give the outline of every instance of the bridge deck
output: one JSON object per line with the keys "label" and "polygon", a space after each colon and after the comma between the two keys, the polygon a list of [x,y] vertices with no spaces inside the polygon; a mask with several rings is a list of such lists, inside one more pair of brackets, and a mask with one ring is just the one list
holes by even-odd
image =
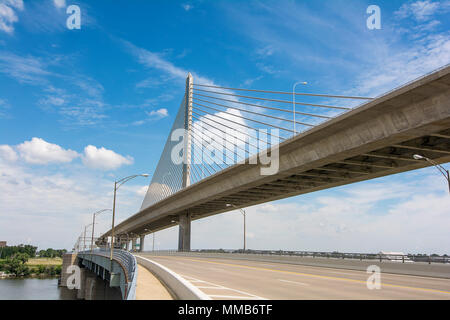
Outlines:
{"label": "bridge deck", "polygon": [[379,264],[381,271],[381,288],[371,290],[366,286],[369,275],[365,270],[357,270],[323,267],[264,261],[257,261],[198,257],[194,256],[157,256],[148,254],[148,257],[177,273],[213,299],[220,300],[299,299],[387,299],[391,300],[402,299],[421,299],[446,300],[450,299],[450,279],[383,273],[385,263]]}

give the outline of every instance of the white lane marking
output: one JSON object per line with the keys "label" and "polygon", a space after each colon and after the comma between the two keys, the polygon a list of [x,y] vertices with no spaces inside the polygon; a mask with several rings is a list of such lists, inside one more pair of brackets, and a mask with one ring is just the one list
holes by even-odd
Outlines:
{"label": "white lane marking", "polygon": [[[238,297],[242,299],[249,299],[262,300],[266,300],[268,299],[262,297],[251,294],[247,292],[242,291],[235,289],[229,288],[224,286],[209,282],[200,280],[192,277],[190,276],[180,275],[190,282],[200,282],[211,285],[218,289],[226,290],[231,291],[242,294],[244,296],[232,296],[236,298]],[[201,291],[210,297],[214,296],[206,294],[202,289]],[[200,287],[195,286],[198,288]],[[227,296],[222,296],[225,297]]]}
{"label": "white lane marking", "polygon": [[226,289],[226,288],[221,286],[221,287],[205,286],[197,286],[197,288],[202,289]]}
{"label": "white lane marking", "polygon": [[282,279],[277,279],[280,281],[290,283],[302,285],[307,286],[309,286],[309,284],[300,282],[291,281]]}

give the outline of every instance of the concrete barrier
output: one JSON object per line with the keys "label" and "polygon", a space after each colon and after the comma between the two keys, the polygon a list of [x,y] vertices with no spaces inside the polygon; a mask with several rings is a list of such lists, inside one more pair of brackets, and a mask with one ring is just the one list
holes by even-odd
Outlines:
{"label": "concrete barrier", "polygon": [[160,264],[147,258],[135,254],[136,259],[138,263],[146,268],[156,276],[159,280],[163,282],[170,291],[175,295],[177,299],[182,300],[210,300],[212,299],[179,275],[171,270]]}

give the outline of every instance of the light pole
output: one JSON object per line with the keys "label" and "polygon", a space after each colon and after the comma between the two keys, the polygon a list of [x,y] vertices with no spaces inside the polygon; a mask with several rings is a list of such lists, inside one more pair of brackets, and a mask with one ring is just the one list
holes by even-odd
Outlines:
{"label": "light pole", "polygon": [[244,218],[244,244],[243,249],[245,253],[246,247],[246,215],[245,210],[242,209],[238,207],[233,204],[226,204],[227,207],[233,207],[240,210]]}
{"label": "light pole", "polygon": [[414,154],[416,155],[413,155],[413,158],[417,160],[424,160],[430,163],[437,168],[446,179],[448,183],[449,191],[450,194],[450,174],[449,170],[445,169],[442,165],[438,164],[432,160],[424,156],[418,154]]}
{"label": "light pole", "polygon": [[93,253],[93,248],[94,236],[95,222],[95,218],[97,215],[107,211],[111,211],[111,209],[104,209],[93,213],[93,221],[92,225],[93,225],[92,229],[91,246],[91,256]]}
{"label": "light pole", "polygon": [[146,174],[137,174],[139,175],[134,175],[123,178],[117,181],[115,181],[114,185],[114,189],[113,210],[112,218],[111,239],[111,245],[110,256],[111,264],[113,259],[114,241],[114,228],[115,212],[116,194],[119,187],[125,183],[135,178],[140,176],[144,177],[148,177],[150,175]]}
{"label": "light pole", "polygon": [[307,82],[299,82],[301,81],[297,82],[293,85],[293,136],[297,135],[296,134],[296,120],[295,113],[296,115],[295,106],[295,91],[296,87],[298,84],[307,85]]}
{"label": "light pole", "polygon": [[83,243],[83,251],[87,250],[86,249],[86,231],[87,227],[91,226],[92,225],[94,224],[89,224],[84,227]]}
{"label": "light pole", "polygon": [[144,231],[150,231],[152,234],[152,251],[154,251],[155,236],[155,232],[153,231],[148,229],[144,229]]}

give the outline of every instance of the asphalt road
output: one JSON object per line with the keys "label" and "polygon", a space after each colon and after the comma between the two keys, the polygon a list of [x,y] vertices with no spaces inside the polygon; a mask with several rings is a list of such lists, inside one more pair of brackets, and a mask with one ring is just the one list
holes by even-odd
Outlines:
{"label": "asphalt road", "polygon": [[267,262],[188,257],[141,255],[159,263],[176,272],[213,299],[230,299],[234,300],[263,299],[370,299],[450,299],[450,279],[424,277],[381,273],[381,289],[368,290],[366,282],[370,274],[360,271]]}

